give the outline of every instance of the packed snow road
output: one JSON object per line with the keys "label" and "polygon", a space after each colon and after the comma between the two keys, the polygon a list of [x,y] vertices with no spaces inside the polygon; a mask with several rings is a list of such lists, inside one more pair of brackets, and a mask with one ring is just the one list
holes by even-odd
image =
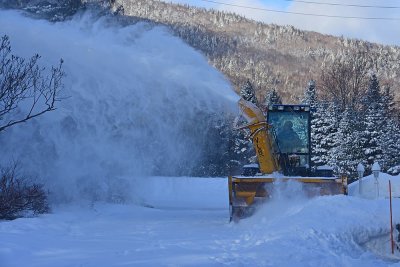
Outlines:
{"label": "packed snow road", "polygon": [[[226,179],[184,178],[174,178],[154,177],[148,180],[147,187],[140,187],[142,194],[141,202],[147,206],[95,203],[54,207],[53,213],[36,218],[29,218],[0,223],[0,267],[25,266],[286,266],[400,266],[396,259],[379,257],[367,249],[366,242],[384,236],[389,236],[388,208],[388,199],[372,200],[349,196],[332,196],[304,199],[295,185],[276,195],[272,201],[260,209],[253,217],[245,219],[236,224],[228,222]],[[395,220],[400,221],[400,199],[394,199]],[[378,242],[374,248],[383,244]]]}

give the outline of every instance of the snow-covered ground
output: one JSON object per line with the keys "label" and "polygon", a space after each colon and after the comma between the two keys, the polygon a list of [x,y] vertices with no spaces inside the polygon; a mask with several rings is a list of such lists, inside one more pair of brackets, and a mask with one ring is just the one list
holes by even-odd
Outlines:
{"label": "snow-covered ground", "polygon": [[[34,218],[27,218],[0,222],[0,266],[8,267],[17,266],[208,266],[400,266],[398,253],[391,257],[389,253],[389,201],[385,197],[378,200],[365,199],[353,196],[327,196],[310,199],[303,198],[300,191],[289,190],[276,195],[253,216],[242,220],[238,224],[228,222],[227,188],[226,178],[152,177],[147,188],[141,187],[138,191],[142,200],[142,205],[115,205],[101,203],[58,206],[53,208],[53,213]],[[395,221],[400,222],[400,199],[396,198],[393,204]],[[398,185],[400,177],[392,177],[392,181]],[[371,179],[365,179],[366,187]]]}

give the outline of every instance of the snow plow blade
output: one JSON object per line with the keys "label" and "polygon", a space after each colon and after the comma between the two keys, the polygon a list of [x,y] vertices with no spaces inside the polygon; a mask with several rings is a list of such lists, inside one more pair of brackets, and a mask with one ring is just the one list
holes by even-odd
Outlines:
{"label": "snow plow blade", "polygon": [[251,216],[259,205],[267,201],[271,196],[274,186],[278,182],[287,182],[291,181],[300,183],[303,191],[307,197],[313,197],[317,196],[342,194],[347,195],[347,177],[292,177],[276,178],[265,176],[255,176],[251,177],[245,176],[229,176],[228,180],[229,196],[230,220],[236,222],[243,218]]}

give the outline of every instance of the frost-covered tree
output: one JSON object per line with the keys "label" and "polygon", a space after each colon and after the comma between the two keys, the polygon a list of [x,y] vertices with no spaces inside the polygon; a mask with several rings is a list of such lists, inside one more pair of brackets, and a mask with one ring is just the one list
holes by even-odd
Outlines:
{"label": "frost-covered tree", "polygon": [[394,94],[390,86],[386,85],[387,86],[384,86],[382,94],[382,100],[383,110],[386,118],[387,117],[392,117],[396,116],[396,104]]}
{"label": "frost-covered tree", "polygon": [[337,174],[344,174],[351,178],[356,178],[357,174],[356,170],[357,164],[363,161],[363,145],[360,128],[361,126],[357,119],[357,115],[355,111],[349,108],[347,108],[341,115],[341,119],[338,125],[338,130],[336,134],[336,145],[331,149],[329,154],[331,163],[335,168]]}
{"label": "frost-covered tree", "polygon": [[[320,105],[317,99],[315,80],[310,80],[306,89],[304,93],[304,97],[302,100],[302,104],[310,105],[310,114],[311,118],[310,122],[311,128],[311,149],[312,161],[313,165],[317,165],[318,166],[327,164],[326,162],[322,162],[321,158],[324,154],[322,149],[321,142],[325,142],[322,139],[324,136],[326,129],[323,120],[326,115],[326,111],[321,109],[325,108],[321,105]],[[327,151],[324,152],[327,153]]]}
{"label": "frost-covered tree", "polygon": [[310,105],[311,110],[314,110],[317,106],[318,104],[316,90],[316,84],[314,80],[310,80],[304,94],[304,97],[302,101],[302,104]]}
{"label": "frost-covered tree", "polygon": [[[384,170],[389,170],[394,167],[400,165],[400,126],[398,122],[395,117],[395,110],[394,97],[390,87],[386,86],[383,91],[381,98],[383,113],[383,130],[382,135],[379,139],[379,144],[383,149],[383,153],[382,166]],[[393,174],[397,174],[394,171]],[[400,167],[398,170],[400,171]]]}
{"label": "frost-covered tree", "polygon": [[225,176],[229,174],[239,174],[241,166],[248,162],[250,157],[254,154],[251,150],[250,144],[245,132],[240,130],[236,129],[236,122],[237,118],[232,114],[210,114],[202,113],[202,120],[206,121],[207,123],[206,127],[197,130],[206,131],[203,147],[202,155],[197,166],[195,166],[191,174],[195,176]]}
{"label": "frost-covered tree", "polygon": [[[400,127],[398,123],[393,118],[389,118],[384,121],[384,130],[379,140],[379,146],[383,148],[382,162],[382,166],[383,170],[389,170],[396,166],[400,166]],[[392,174],[397,174],[396,172],[392,172]],[[400,168],[398,170],[400,173]]]}
{"label": "frost-covered tree", "polygon": [[311,140],[313,144],[312,149],[312,158],[311,158],[313,165],[317,166],[328,165],[332,165],[334,163],[331,159],[331,151],[337,144],[338,119],[337,114],[337,107],[334,103],[326,102],[322,102],[317,105],[314,115],[313,123],[311,125],[311,134],[312,132]]}
{"label": "frost-covered tree", "polygon": [[79,0],[65,0],[61,1],[53,0],[42,1],[32,0],[15,0],[11,1],[7,0],[0,0],[0,7],[11,8],[20,8],[37,16],[47,19],[51,21],[62,21],[69,18],[75,14],[80,10],[85,8],[87,2],[93,2],[95,1]]}
{"label": "frost-covered tree", "polygon": [[255,104],[256,105],[258,105],[258,102],[255,93],[255,91],[252,84],[248,79],[245,84],[241,87],[240,94],[240,95],[244,100],[249,101]]}
{"label": "frost-covered tree", "polygon": [[377,76],[374,74],[370,77],[369,81],[368,88],[363,97],[361,101],[362,101],[364,111],[368,109],[373,105],[379,105],[375,107],[382,110],[383,106],[382,101],[382,96],[379,83]]}
{"label": "frost-covered tree", "polygon": [[346,108],[344,112],[340,113],[340,121],[336,138],[336,144],[329,152],[332,165],[341,173],[345,173],[351,177],[356,177],[356,172],[355,168],[358,162],[363,162],[369,174],[372,162],[379,161],[384,172],[394,166],[399,165],[400,141],[399,126],[393,116],[393,99],[388,88],[382,93],[380,88],[379,81],[376,75],[371,75],[368,88],[365,94],[361,100],[361,109],[355,110],[350,107]]}
{"label": "frost-covered tree", "polygon": [[230,127],[228,128],[229,134],[229,148],[227,152],[226,152],[229,157],[229,167],[228,169],[232,172],[238,173],[238,168],[240,168],[245,164],[251,162],[253,157],[255,153],[251,142],[249,137],[246,131],[242,129],[238,129],[239,123],[242,124],[245,122],[239,122],[240,117],[235,117],[232,121],[232,116],[230,120]]}
{"label": "frost-covered tree", "polygon": [[268,91],[263,102],[263,107],[265,110],[269,108],[268,107],[274,104],[282,104],[282,100],[280,96],[276,90],[277,89],[273,88]]}
{"label": "frost-covered tree", "polygon": [[371,76],[369,86],[363,101],[364,121],[364,127],[362,136],[365,140],[364,147],[364,155],[367,161],[367,169],[368,171],[370,166],[376,161],[382,162],[383,158],[383,149],[382,145],[380,141],[384,134],[384,127],[385,113],[383,109],[382,97],[380,90],[379,82],[375,74]]}

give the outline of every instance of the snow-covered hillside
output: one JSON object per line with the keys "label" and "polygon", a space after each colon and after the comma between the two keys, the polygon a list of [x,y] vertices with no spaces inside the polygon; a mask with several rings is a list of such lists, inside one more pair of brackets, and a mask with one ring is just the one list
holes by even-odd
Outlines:
{"label": "snow-covered hillside", "polygon": [[146,23],[123,27],[108,18],[99,18],[88,12],[71,21],[53,24],[46,21],[34,20],[16,12],[0,11],[0,35],[9,34],[14,54],[25,57],[38,53],[42,56],[41,63],[46,66],[57,65],[60,58],[64,58],[65,88],[62,93],[65,98],[60,102],[57,110],[25,124],[17,126],[0,135],[0,165],[7,165],[11,159],[16,160],[27,174],[40,179],[51,190],[53,199],[67,200],[79,198],[101,199],[131,196],[131,187],[138,187],[132,178],[146,176],[157,167],[165,176],[177,169],[188,170],[197,164],[205,145],[205,128],[208,122],[199,120],[198,114],[230,112],[234,109],[237,96],[223,76],[209,65],[203,56],[161,27],[154,27]]}

